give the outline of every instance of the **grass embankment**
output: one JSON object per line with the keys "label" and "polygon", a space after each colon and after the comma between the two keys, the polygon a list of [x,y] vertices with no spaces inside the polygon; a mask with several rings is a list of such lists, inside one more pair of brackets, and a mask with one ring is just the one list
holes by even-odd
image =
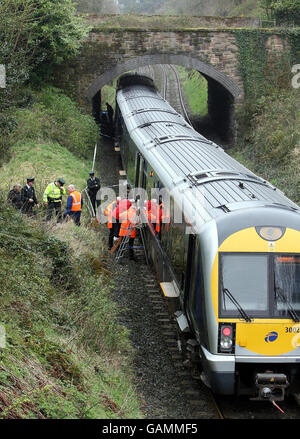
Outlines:
{"label": "grass embankment", "polygon": [[261,97],[250,109],[246,101],[239,114],[240,122],[240,126],[243,131],[240,135],[237,147],[228,152],[250,169],[269,181],[285,193],[291,199],[300,205],[300,111],[299,90],[291,89],[282,89],[280,90],[274,90],[270,95]]}
{"label": "grass embankment", "polygon": [[179,66],[176,66],[177,70],[178,70],[185,97],[188,103],[190,111],[192,116],[205,116],[207,113],[207,100],[208,96],[207,83],[206,79],[196,70],[191,70],[189,71],[183,67]]}
{"label": "grass embankment", "polygon": [[[46,183],[59,176],[83,189],[93,154],[93,146],[97,132],[91,119],[80,114],[71,101],[56,91],[49,89],[36,98],[31,107],[13,114],[18,130],[12,130],[10,134],[13,138],[10,159],[0,170],[1,189],[0,194],[0,274],[1,278],[0,295],[0,322],[6,330],[6,347],[0,349],[0,418],[136,418],[141,417],[132,381],[130,365],[131,350],[127,331],[117,323],[117,308],[110,298],[110,292],[113,287],[113,278],[100,261],[106,246],[101,231],[87,226],[76,227],[72,222],[60,225],[42,222],[43,214],[33,220],[17,212],[5,203],[7,187],[31,174],[36,178],[37,194],[40,199]],[[58,129],[73,122],[65,120],[69,117],[77,121],[77,128],[91,126],[87,136],[75,136],[74,131],[66,127],[63,135]],[[42,103],[45,94],[51,95],[54,102]],[[65,109],[59,120],[58,113],[63,101]],[[70,152],[74,143],[78,147],[76,156]],[[74,110],[72,117],[67,109]],[[63,139],[57,143],[58,134]]]}

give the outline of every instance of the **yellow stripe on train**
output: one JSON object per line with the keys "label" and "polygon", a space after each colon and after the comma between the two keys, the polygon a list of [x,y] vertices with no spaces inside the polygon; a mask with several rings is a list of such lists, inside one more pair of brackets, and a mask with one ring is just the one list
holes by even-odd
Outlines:
{"label": "yellow stripe on train", "polygon": [[274,252],[279,253],[284,252],[295,253],[299,253],[300,248],[299,243],[300,232],[287,228],[282,238],[277,241],[267,241],[260,237],[256,231],[255,227],[251,227],[237,232],[227,238],[221,245],[218,252]]}
{"label": "yellow stripe on train", "polygon": [[250,351],[258,354],[272,356],[286,354],[300,347],[300,323],[294,324],[290,320],[285,323],[279,323],[275,322],[267,324],[262,322],[258,323],[244,323],[240,322],[236,324],[236,343],[240,346]]}

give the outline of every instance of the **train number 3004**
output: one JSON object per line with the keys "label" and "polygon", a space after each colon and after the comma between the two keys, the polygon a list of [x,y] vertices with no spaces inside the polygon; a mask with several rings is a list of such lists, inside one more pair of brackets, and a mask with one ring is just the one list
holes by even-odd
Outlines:
{"label": "train number 3004", "polygon": [[300,333],[300,327],[285,327],[285,333]]}

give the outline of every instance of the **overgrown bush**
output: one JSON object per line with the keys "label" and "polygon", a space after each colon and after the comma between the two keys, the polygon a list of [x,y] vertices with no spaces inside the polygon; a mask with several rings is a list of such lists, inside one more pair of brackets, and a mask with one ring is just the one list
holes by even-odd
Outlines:
{"label": "overgrown bush", "polygon": [[54,64],[58,64],[66,59],[75,55],[88,31],[86,24],[76,13],[75,6],[72,0],[0,0],[0,42],[0,64],[6,65],[7,77],[7,89],[0,89],[0,107],[6,107],[17,99],[21,86],[32,79],[34,83],[39,82],[50,75]]}
{"label": "overgrown bush", "polygon": [[275,18],[277,23],[280,24],[290,25],[291,24],[300,25],[300,0],[259,0],[269,16]]}
{"label": "overgrown bush", "polygon": [[290,89],[279,89],[267,96],[263,96],[255,103],[246,101],[241,110],[243,114],[242,120],[246,120],[246,114],[249,119],[249,123],[242,126],[243,136],[241,136],[238,147],[230,152],[241,162],[246,166],[281,190],[296,203],[300,204],[300,109],[299,94],[298,90]]}
{"label": "overgrown bush", "polygon": [[252,118],[251,125],[252,129],[251,144],[252,155],[258,160],[267,161],[277,164],[281,164],[285,161],[289,161],[291,157],[300,146],[300,110],[298,93],[294,90],[281,90],[269,96],[264,96],[259,99],[255,106],[255,112]]}

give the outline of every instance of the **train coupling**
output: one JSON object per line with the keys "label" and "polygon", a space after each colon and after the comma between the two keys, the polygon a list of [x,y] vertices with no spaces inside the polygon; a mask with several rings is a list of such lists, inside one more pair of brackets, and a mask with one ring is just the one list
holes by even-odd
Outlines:
{"label": "train coupling", "polygon": [[289,384],[287,377],[285,374],[269,372],[264,373],[257,373],[255,377],[255,384],[258,392],[256,397],[250,399],[255,400],[264,400],[264,401],[268,400],[272,402],[275,401],[283,401],[285,396],[285,391]]}

